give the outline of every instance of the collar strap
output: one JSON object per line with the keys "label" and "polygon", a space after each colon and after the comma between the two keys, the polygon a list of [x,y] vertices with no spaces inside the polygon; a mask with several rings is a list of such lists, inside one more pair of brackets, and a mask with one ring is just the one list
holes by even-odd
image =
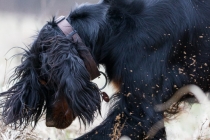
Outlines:
{"label": "collar strap", "polygon": [[[67,36],[65,37],[71,38],[75,43],[79,43],[83,46],[81,47],[85,47],[87,48],[85,44],[82,41],[82,40],[75,29],[74,29],[66,19],[64,16],[60,16],[60,17],[55,20],[55,21],[57,24],[57,25],[62,32]],[[79,50],[78,52],[81,58],[82,58],[86,68],[88,71],[90,75],[91,80],[92,80],[99,76],[100,74],[96,64],[90,52],[89,51]],[[86,48],[85,50],[87,50]]]}

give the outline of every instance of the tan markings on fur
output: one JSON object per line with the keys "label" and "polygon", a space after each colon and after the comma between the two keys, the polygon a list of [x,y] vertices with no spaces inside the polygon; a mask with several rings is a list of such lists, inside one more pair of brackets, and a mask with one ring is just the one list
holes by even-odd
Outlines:
{"label": "tan markings on fur", "polygon": [[56,126],[55,127],[62,129],[63,129],[69,126],[75,118],[73,115],[72,111],[69,107],[67,102],[65,98],[61,98],[60,100],[56,102],[53,110],[53,119],[56,123]]}
{"label": "tan markings on fur", "polygon": [[39,79],[39,81],[42,85],[46,85],[46,81]]}
{"label": "tan markings on fur", "polygon": [[116,93],[120,91],[121,87],[122,84],[120,80],[115,79],[111,81],[111,84],[116,91]]}

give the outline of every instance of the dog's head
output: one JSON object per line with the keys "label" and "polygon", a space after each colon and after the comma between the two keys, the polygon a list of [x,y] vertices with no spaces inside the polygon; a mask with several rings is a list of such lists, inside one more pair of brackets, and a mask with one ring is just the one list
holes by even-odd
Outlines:
{"label": "dog's head", "polygon": [[35,125],[46,109],[46,125],[62,129],[68,127],[76,117],[79,117],[85,124],[93,121],[94,115],[100,108],[101,99],[98,87],[90,81],[92,74],[92,65],[96,67],[95,62],[92,58],[88,48],[82,43],[84,42],[76,41],[71,37],[64,35],[53,18],[53,21],[45,25],[40,32],[37,38],[29,49],[24,52],[22,59],[22,63],[16,68],[11,80],[15,83],[8,91],[0,94],[0,95],[5,97],[1,104],[3,108],[2,116],[5,123],[8,124],[13,124],[15,128],[24,127],[33,122]]}

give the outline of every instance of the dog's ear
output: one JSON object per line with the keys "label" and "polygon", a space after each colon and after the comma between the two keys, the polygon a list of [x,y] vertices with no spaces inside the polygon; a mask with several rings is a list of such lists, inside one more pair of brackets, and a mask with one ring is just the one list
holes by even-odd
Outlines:
{"label": "dog's ear", "polygon": [[55,96],[55,103],[59,96],[60,97],[65,97],[65,98],[68,103],[69,107],[72,111],[74,116],[79,117],[84,123],[84,124],[92,122],[94,118],[94,115],[98,109],[100,113],[100,107],[101,99],[98,87],[93,83],[90,80],[90,75],[86,68],[84,63],[82,59],[80,57],[78,52],[75,48],[79,48],[79,44],[75,43],[73,43],[67,39],[65,40],[59,40],[59,38],[57,38],[56,47],[50,49],[50,50],[47,55],[48,57],[48,64],[52,64],[54,65],[50,65],[49,77],[51,77],[50,81],[55,81],[57,89]]}
{"label": "dog's ear", "polygon": [[18,128],[24,128],[30,124],[28,123],[34,122],[34,128],[44,110],[45,102],[44,103],[45,97],[45,90],[39,82],[38,76],[39,78],[39,76],[37,72],[39,69],[39,56],[35,51],[33,47],[30,51],[26,50],[25,49],[25,53],[23,54],[21,66],[20,64],[15,70],[15,72],[11,77],[10,82],[15,83],[8,91],[1,93],[0,92],[0,97],[2,97],[1,103],[1,107],[3,107],[2,117],[5,124],[11,124],[15,129]]}
{"label": "dog's ear", "polygon": [[86,46],[82,43],[79,44],[81,45],[78,45],[77,49],[76,47],[78,54],[79,52],[79,55],[83,61],[85,65],[85,66],[88,71],[90,75],[90,79],[92,80],[99,76],[100,74],[98,70],[97,66],[94,59],[93,58],[90,52]]}

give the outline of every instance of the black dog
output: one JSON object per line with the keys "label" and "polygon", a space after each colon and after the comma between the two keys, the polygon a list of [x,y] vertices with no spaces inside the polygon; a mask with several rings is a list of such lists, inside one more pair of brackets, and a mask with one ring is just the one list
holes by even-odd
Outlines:
{"label": "black dog", "polygon": [[[102,124],[78,139],[104,140],[113,139],[119,139],[120,136],[125,135],[129,136],[132,140],[137,139],[161,139],[166,137],[164,129],[159,130],[153,138],[147,135],[151,127],[157,122],[163,119],[163,112],[155,112],[154,105],[163,103],[169,99],[177,89],[188,84],[196,84],[201,87],[204,91],[209,91],[210,85],[210,20],[209,16],[210,12],[210,1],[206,0],[105,0],[97,4],[91,5],[85,5],[73,11],[66,19],[76,31],[72,30],[71,34],[67,34],[58,26],[59,22],[54,20],[43,27],[34,43],[30,49],[25,51],[21,65],[17,67],[13,79],[16,83],[6,92],[0,94],[6,97],[2,105],[4,109],[2,114],[5,124],[14,124],[15,128],[25,127],[33,121],[35,125],[45,110],[47,110],[46,125],[61,128],[67,128],[77,116],[86,124],[92,122],[96,111],[100,109],[101,100],[100,91],[97,86],[90,81],[95,63],[104,65],[109,79],[116,87],[119,91],[112,98],[113,104],[107,117]],[[74,39],[74,35],[78,33],[81,39]]]}

